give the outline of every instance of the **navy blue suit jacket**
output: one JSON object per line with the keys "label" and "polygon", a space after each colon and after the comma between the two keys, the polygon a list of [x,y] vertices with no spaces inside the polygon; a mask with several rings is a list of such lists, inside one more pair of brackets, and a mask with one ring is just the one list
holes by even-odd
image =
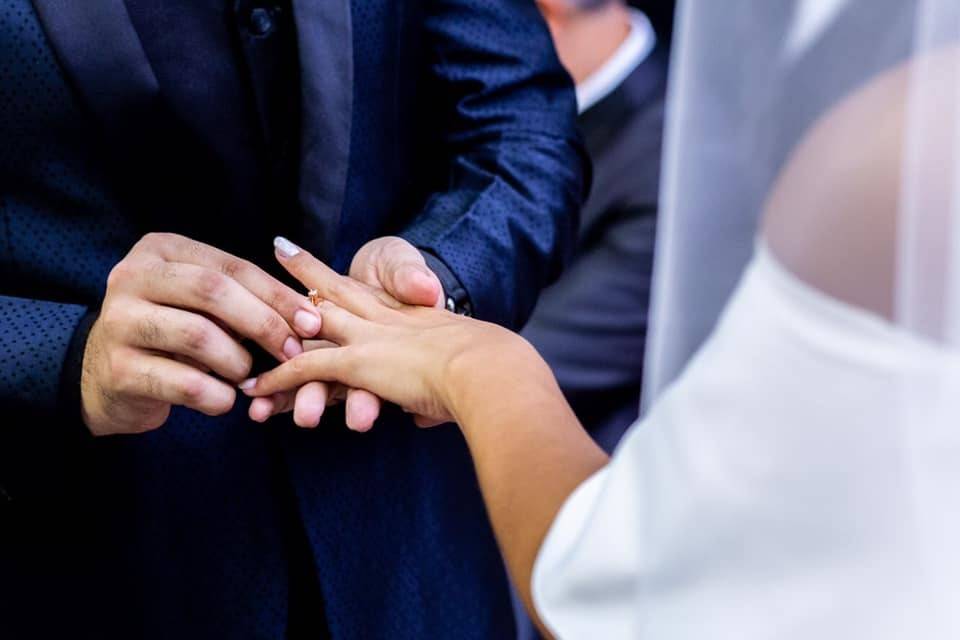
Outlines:
{"label": "navy blue suit jacket", "polygon": [[[245,419],[245,405],[218,419],[180,409],[156,432],[134,437],[88,438],[80,421],[77,375],[86,330],[101,300],[108,272],[145,231],[176,231],[271,267],[270,237],[283,232],[343,270],[358,247],[379,234],[398,233],[434,256],[463,284],[478,316],[516,327],[527,317],[539,289],[557,274],[573,242],[576,213],[584,190],[582,154],[575,139],[573,95],[532,3],[519,0],[295,0],[275,3],[296,30],[299,108],[295,144],[272,130],[288,126],[292,113],[274,105],[278,48],[267,38],[249,36],[251,1],[228,2],[222,18],[238,29],[217,48],[204,39],[163,52],[164,31],[151,34],[158,48],[145,50],[149,28],[174,30],[189,42],[190,28],[162,10],[132,16],[133,1],[0,0],[0,508],[0,637],[282,638],[325,633],[341,638],[502,638],[513,632],[505,579],[465,445],[455,427],[420,431],[394,411],[368,435],[352,434],[333,418],[314,431],[297,431],[286,417],[261,427]],[[184,80],[162,55],[184,56]],[[225,50],[241,80],[223,65]]]}

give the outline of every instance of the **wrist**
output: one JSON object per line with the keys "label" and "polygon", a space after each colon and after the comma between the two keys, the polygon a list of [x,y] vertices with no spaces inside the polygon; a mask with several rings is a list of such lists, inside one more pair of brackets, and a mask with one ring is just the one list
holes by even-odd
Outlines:
{"label": "wrist", "polygon": [[519,403],[557,402],[562,396],[549,367],[533,347],[519,335],[497,326],[491,325],[497,334],[496,338],[474,340],[449,361],[444,379],[443,397],[446,406],[465,434],[475,425],[487,422],[484,416],[487,411],[496,411]]}
{"label": "wrist", "polygon": [[61,404],[66,424],[77,425],[79,419],[84,435],[89,435],[89,381],[90,376],[89,367],[91,346],[100,310],[91,310],[83,317],[73,333],[62,372],[62,383]]}
{"label": "wrist", "polygon": [[96,380],[95,372],[100,356],[100,349],[97,335],[100,325],[98,317],[92,323],[85,340],[81,354],[78,386],[79,394],[79,411],[82,422],[90,434],[96,436],[103,435],[97,427],[99,422],[98,417],[104,415],[103,395]]}

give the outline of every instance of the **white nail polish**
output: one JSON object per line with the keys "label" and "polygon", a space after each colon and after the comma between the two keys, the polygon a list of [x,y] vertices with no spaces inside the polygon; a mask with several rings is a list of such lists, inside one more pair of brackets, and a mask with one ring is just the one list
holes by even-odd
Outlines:
{"label": "white nail polish", "polygon": [[245,380],[238,384],[238,387],[242,390],[248,390],[254,387],[257,382],[257,378],[250,378]]}
{"label": "white nail polish", "polygon": [[285,258],[291,258],[297,255],[300,251],[299,247],[287,239],[281,236],[278,236],[274,238],[273,244],[278,253]]}

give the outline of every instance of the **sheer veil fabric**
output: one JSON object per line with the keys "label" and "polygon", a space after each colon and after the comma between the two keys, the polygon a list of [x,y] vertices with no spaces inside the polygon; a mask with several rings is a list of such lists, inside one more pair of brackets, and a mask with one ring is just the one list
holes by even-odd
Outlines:
{"label": "sheer veil fabric", "polygon": [[672,70],[651,333],[645,370],[645,416],[626,436],[609,465],[582,485],[562,507],[541,549],[534,572],[534,599],[543,620],[559,638],[960,638],[960,508],[954,495],[960,486],[960,112],[960,5],[950,0],[680,0]]}

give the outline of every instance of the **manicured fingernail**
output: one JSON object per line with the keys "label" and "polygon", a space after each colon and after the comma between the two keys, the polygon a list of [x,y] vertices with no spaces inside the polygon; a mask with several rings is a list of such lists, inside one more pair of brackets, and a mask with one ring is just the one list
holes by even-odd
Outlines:
{"label": "manicured fingernail", "polygon": [[273,244],[278,253],[285,258],[291,258],[297,255],[301,251],[299,247],[282,236],[278,236],[274,238]]}
{"label": "manicured fingernail", "polygon": [[321,319],[316,315],[304,310],[297,310],[294,315],[294,325],[307,337],[313,337],[320,329]]}
{"label": "manicured fingernail", "polygon": [[293,358],[302,353],[303,349],[299,340],[291,336],[286,339],[283,345],[283,354],[289,358]]}
{"label": "manicured fingernail", "polygon": [[242,390],[247,390],[251,389],[256,386],[257,378],[248,378],[238,384],[238,388]]}

